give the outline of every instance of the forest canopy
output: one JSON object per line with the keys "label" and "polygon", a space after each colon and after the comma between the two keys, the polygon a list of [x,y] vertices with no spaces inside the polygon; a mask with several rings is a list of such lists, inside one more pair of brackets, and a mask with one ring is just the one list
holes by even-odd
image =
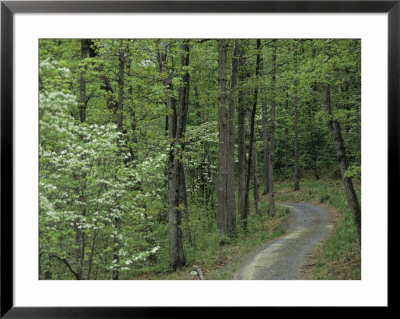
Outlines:
{"label": "forest canopy", "polygon": [[255,222],[252,216],[276,216],[280,207],[275,201],[276,185],[283,181],[290,182],[294,191],[301,191],[303,179],[342,180],[342,190],[352,214],[354,240],[361,244],[361,213],[359,201],[353,187],[353,180],[359,181],[361,175],[361,42],[357,39],[41,39],[39,43],[39,126],[39,279],[75,279],[80,280],[135,279],[141,271],[175,271],[189,264],[197,264],[199,252],[214,244],[223,245],[250,232]]}

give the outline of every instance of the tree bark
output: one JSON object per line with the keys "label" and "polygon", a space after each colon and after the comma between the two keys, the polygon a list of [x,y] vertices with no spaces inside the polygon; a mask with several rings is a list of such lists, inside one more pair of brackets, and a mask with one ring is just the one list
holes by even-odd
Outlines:
{"label": "tree bark", "polygon": [[[244,100],[244,92],[242,88],[238,94],[238,215],[242,229],[246,229],[246,224],[248,209],[248,201],[246,201],[246,146],[245,142],[246,136],[245,126],[246,108]],[[243,56],[240,59],[240,65],[243,66],[245,62]],[[240,82],[243,82],[245,78],[243,73],[241,73]]]}
{"label": "tree bark", "polygon": [[57,259],[65,264],[70,271],[75,277],[78,280],[83,280],[83,279],[80,274],[76,271],[74,271],[71,265],[70,261],[65,258],[61,258],[61,257],[55,254],[51,253],[50,252],[49,256]]}
{"label": "tree bark", "polygon": [[[83,124],[86,120],[86,111],[88,99],[86,95],[86,90],[85,67],[82,67],[80,74],[79,85],[80,97],[79,110],[80,120]],[[81,61],[83,61],[88,57],[90,48],[90,40],[88,39],[81,39]]]}
{"label": "tree bark", "polygon": [[117,115],[117,122],[116,120],[117,127],[117,131],[122,132],[123,116],[123,107],[124,91],[125,83],[124,79],[125,63],[125,58],[123,48],[123,43],[121,39],[118,55],[119,68],[118,71],[118,94]]}
{"label": "tree bark", "polygon": [[[238,49],[237,40],[233,41],[232,55],[231,59],[230,68],[231,72],[229,90],[229,94],[226,93],[226,73],[227,51],[227,45],[225,40],[218,40],[219,54],[219,73],[219,142],[218,165],[218,199],[217,218],[218,228],[221,234],[234,236],[236,232],[235,190],[234,167],[234,148],[235,110],[237,97],[236,96],[237,77],[238,59],[237,60]],[[228,99],[228,108],[225,107]]]}
{"label": "tree bark", "polygon": [[[298,95],[297,91],[298,83],[298,79],[296,78],[294,82],[294,179],[295,177],[294,191],[300,190],[299,189],[299,153],[298,130]],[[295,76],[297,77],[297,70],[298,66],[297,57],[297,43],[295,44],[294,53]]]}
{"label": "tree bark", "polygon": [[347,199],[350,209],[352,213],[353,219],[357,234],[360,245],[361,245],[361,211],[357,196],[353,186],[352,179],[345,176],[346,171],[349,166],[345,151],[344,143],[342,137],[339,122],[333,118],[333,114],[331,106],[330,93],[330,86],[325,84],[323,92],[325,112],[328,114],[328,119],[327,124],[333,138],[333,140],[339,165],[342,180],[345,190]]}
{"label": "tree bark", "polygon": [[233,44],[231,62],[231,74],[229,96],[229,101],[227,117],[227,152],[226,156],[227,168],[227,178],[226,182],[227,192],[227,230],[229,235],[234,235],[236,232],[236,218],[235,195],[235,178],[234,165],[235,129],[235,110],[237,102],[237,80],[238,58],[238,44],[237,40],[233,40]]}
{"label": "tree bark", "polygon": [[[253,157],[253,145],[255,140],[254,136],[255,116],[257,104],[258,96],[258,80],[260,64],[260,54],[261,40],[257,39],[257,54],[256,61],[255,76],[257,83],[255,87],[254,94],[253,104],[252,108],[250,122],[249,120],[250,131],[249,154],[247,170],[246,185],[246,191],[245,195],[246,201],[246,205],[247,211],[249,206],[248,201],[250,185],[250,179],[251,165]],[[255,209],[257,213],[258,204],[255,197]],[[257,195],[258,197],[258,191]],[[259,197],[258,200],[259,202]]]}
{"label": "tree bark", "polygon": [[88,271],[87,277],[89,281],[90,280],[91,276],[93,261],[93,259],[96,248],[95,246],[97,237],[99,230],[95,230],[93,236],[91,248],[89,259],[88,264],[89,262]]}
{"label": "tree bark", "polygon": [[[124,52],[123,47],[123,40],[120,40],[119,46],[118,57],[118,89],[117,112],[117,116],[116,123],[118,132],[123,132],[123,104],[124,100],[125,78],[125,67],[126,61]],[[119,265],[120,258],[119,256],[119,252],[121,248],[121,243],[117,236],[114,236],[113,243],[114,241],[113,250],[113,261],[115,265]],[[119,269],[113,269],[112,274],[112,280],[119,280]],[[122,220],[119,218],[115,218],[115,228],[118,233],[120,229]]]}
{"label": "tree bark", "polygon": [[[284,140],[285,146],[284,144],[285,154],[285,165],[284,178],[287,179],[288,179],[288,156],[289,152],[288,147],[288,128],[286,124],[284,135]],[[289,100],[288,102],[289,96],[288,91],[286,91],[286,100],[285,105],[286,113],[289,114]]]}
{"label": "tree bark", "polygon": [[[128,109],[131,119],[130,118],[131,128],[131,139],[130,137],[131,143],[135,146],[130,145],[129,148],[130,156],[123,162],[127,163],[131,161],[134,161],[138,159],[138,156],[136,150],[138,141],[137,138],[137,131],[136,133],[137,127],[137,123],[135,107],[132,100],[132,104]],[[130,87],[129,91],[132,97],[132,87]]]}
{"label": "tree bark", "polygon": [[269,214],[273,217],[275,214],[275,207],[274,196],[275,198],[273,181],[274,175],[274,163],[275,131],[275,99],[276,91],[275,93],[276,71],[276,45],[274,42],[273,46],[272,59],[272,64],[271,87],[271,100],[270,123],[270,131],[269,138],[270,136],[269,145]]}
{"label": "tree bark", "polygon": [[256,145],[255,128],[254,130],[255,124],[255,117],[258,100],[259,82],[259,76],[261,64],[261,40],[257,38],[256,45],[256,50],[257,50],[255,75],[256,79],[256,84],[254,92],[253,109],[252,114],[253,136],[252,155],[253,159],[254,181],[254,202],[255,210],[256,214],[259,214],[261,209],[260,205],[259,186],[260,185],[259,178],[258,159]]}
{"label": "tree bark", "polygon": [[[255,210],[256,214],[259,214],[261,208],[260,207],[259,184],[260,186],[258,162],[256,145],[255,137],[252,143],[252,155],[253,177],[253,194]],[[247,113],[248,117],[249,127],[251,126],[251,122],[253,117],[252,115],[252,111],[250,110],[249,109]]]}
{"label": "tree bark", "polygon": [[162,41],[159,59],[160,67],[161,72],[165,74],[164,85],[167,89],[166,96],[166,101],[168,112],[168,136],[170,140],[170,149],[168,159],[168,201],[169,205],[168,218],[169,248],[169,265],[174,271],[179,268],[183,267],[186,263],[183,248],[183,236],[181,226],[182,214],[187,214],[187,199],[184,167],[182,162],[184,153],[185,142],[184,138],[186,130],[186,124],[188,108],[189,86],[189,72],[187,68],[189,65],[189,40],[183,40],[180,60],[183,71],[182,81],[184,85],[178,89],[178,104],[173,96],[172,78],[167,63],[167,57],[168,45],[166,41]]}
{"label": "tree bark", "polygon": [[269,193],[269,172],[268,168],[269,164],[268,165],[269,153],[269,148],[268,143],[269,145],[268,136],[268,111],[267,102],[265,102],[262,106],[262,115],[263,137],[263,154],[264,172],[263,179],[264,185],[264,189],[263,194],[265,195]]}
{"label": "tree bark", "polygon": [[205,279],[201,270],[197,265],[194,265],[193,267],[197,273],[200,279],[201,280],[205,280]]}
{"label": "tree bark", "polygon": [[[309,127],[311,142],[312,147],[313,151],[313,158],[314,173],[316,180],[320,179],[318,172],[318,150],[316,144],[314,140],[313,127],[313,123],[312,121],[313,117],[311,108],[310,104],[308,108],[309,122]],[[312,105],[317,105],[317,96],[319,95],[317,86],[314,82],[311,87],[312,93]],[[316,55],[316,51],[314,47],[312,48],[311,55],[312,59],[314,59]]]}
{"label": "tree bark", "polygon": [[228,233],[227,216],[227,165],[226,161],[227,155],[227,122],[226,99],[227,101],[226,86],[227,79],[226,72],[226,63],[227,59],[226,48],[226,42],[223,38],[218,41],[219,58],[218,61],[218,77],[219,89],[218,104],[219,126],[219,137],[218,160],[218,178],[217,211],[217,225],[220,232],[223,235]]}
{"label": "tree bark", "polygon": [[185,137],[188,108],[189,88],[189,72],[187,68],[189,65],[189,40],[183,40],[180,60],[182,69],[184,69],[182,78],[183,86],[178,89],[178,110],[175,110],[176,117],[169,116],[176,119],[176,123],[169,122],[170,137],[175,129],[175,137],[171,146],[170,161],[171,174],[168,175],[171,180],[169,219],[170,267],[174,270],[183,267],[186,263],[183,248],[183,238],[181,226],[181,222],[182,214],[187,215],[187,201],[185,175],[183,164],[183,159],[185,144],[184,137]]}

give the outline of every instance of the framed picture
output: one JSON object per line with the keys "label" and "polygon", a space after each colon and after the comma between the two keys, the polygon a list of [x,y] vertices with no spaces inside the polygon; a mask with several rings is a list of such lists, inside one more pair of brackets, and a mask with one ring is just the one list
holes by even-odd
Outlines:
{"label": "framed picture", "polygon": [[[388,212],[398,211],[395,200],[399,184],[400,1],[1,1],[1,318],[79,318],[190,317],[194,310],[206,314],[209,311],[222,316],[227,307],[240,307],[239,311],[248,311],[247,307],[388,306]],[[184,131],[181,137],[171,127],[186,127],[186,123],[175,123],[162,107],[171,102],[160,102],[160,96],[175,97],[177,103],[193,103],[194,96],[205,104],[209,103],[208,112],[216,112],[222,101],[235,103],[235,55],[240,67],[255,68],[252,80],[247,82],[256,83],[259,72],[268,74],[268,83],[274,83],[273,69],[258,69],[262,62],[260,46],[275,65],[288,65],[286,60],[276,60],[276,43],[280,43],[279,55],[288,59],[293,67],[285,69],[277,84],[287,87],[286,104],[297,111],[297,86],[300,84],[292,78],[299,68],[305,73],[317,66],[319,69],[319,83],[327,83],[331,71],[342,61],[329,64],[329,50],[349,52],[342,56],[350,61],[345,73],[335,73],[335,82],[355,65],[353,94],[347,88],[331,89],[326,84],[320,102],[326,113],[309,109],[310,117],[328,120],[334,118],[327,102],[330,93],[338,106],[351,93],[358,112],[345,108],[334,116],[359,119],[345,128],[350,143],[353,130],[361,141],[353,145],[361,164],[339,170],[335,156],[337,178],[343,180],[350,174],[362,176],[363,233],[357,228],[361,269],[354,269],[344,280],[327,280],[339,278],[321,277],[323,280],[303,280],[304,278],[267,278],[272,280],[214,280],[221,279],[206,274],[204,281],[187,280],[197,275],[204,280],[200,267],[176,279],[172,275],[157,279],[137,276],[133,278],[123,274],[134,262],[158,257],[159,244],[138,235],[130,251],[114,231],[117,224],[125,233],[135,233],[140,226],[125,228],[117,212],[117,217],[110,217],[117,209],[113,206],[99,208],[104,200],[118,201],[118,207],[128,204],[119,198],[126,195],[131,200],[142,201],[145,196],[163,196],[140,183],[141,179],[165,173],[153,170],[165,159],[160,155],[135,165],[135,147],[138,137],[129,133],[130,142],[122,146],[118,136],[126,134],[123,115],[129,116],[130,129],[136,130],[133,119],[138,115],[134,108],[121,112],[124,93],[130,97],[129,103],[136,104],[134,95],[141,96],[141,108],[147,108],[143,126],[164,119],[156,124],[175,142],[167,142],[165,156],[180,169],[170,150],[191,137]],[[40,135],[46,134],[64,157],[68,156],[63,148],[79,152],[90,145],[103,155],[89,169],[95,171],[106,160],[109,151],[118,152],[125,167],[130,167],[135,173],[132,176],[100,174],[103,178],[91,186],[106,193],[108,183],[135,178],[136,184],[127,183],[110,196],[93,200],[96,210],[89,223],[81,214],[78,223],[74,217],[68,220],[68,206],[72,212],[76,204],[71,200],[62,209],[75,234],[67,242],[68,228],[62,238],[45,231],[62,223],[50,208],[47,215],[53,219],[50,225],[39,219],[39,197],[42,205],[60,205],[61,190],[56,195],[51,189],[59,189],[67,164],[57,166],[60,158],[44,147]],[[208,92],[199,97],[197,89],[192,89],[192,101],[183,84],[195,73],[183,53],[191,46],[182,39],[191,39],[192,44],[213,43],[210,47],[195,46],[199,56],[215,68],[203,77],[197,72],[199,86]],[[65,109],[65,115],[86,124],[65,130],[57,122],[47,126],[47,131],[42,131],[42,114],[56,114],[68,97],[68,89],[81,94],[73,109]],[[64,101],[58,104],[41,96],[43,88],[50,88],[52,79]],[[68,72],[68,58],[76,60],[76,83],[67,85],[60,80]],[[80,177],[67,182],[76,193],[76,201],[89,206],[89,201],[79,190]],[[250,106],[244,119],[248,120],[249,141],[253,141],[256,114]],[[220,248],[231,240],[219,220],[214,222],[223,236],[218,237]],[[269,106],[270,93],[251,88],[256,106],[262,94]],[[66,247],[88,266],[72,263],[62,251]],[[297,142],[297,117],[291,122],[293,132],[280,131]],[[100,248],[97,256],[89,249],[102,244],[110,264],[102,265],[104,258]],[[172,259],[170,235],[169,266],[179,268],[178,249]],[[208,192],[201,179],[190,184],[203,195]],[[66,147],[70,132],[76,132],[79,145]],[[90,109],[90,103],[100,103],[109,117],[102,117],[101,112]],[[124,74],[133,74],[140,80],[129,88]],[[47,56],[62,56],[67,62],[56,66]],[[40,240],[46,238],[46,262],[39,261],[42,255]],[[334,196],[328,191],[317,198],[321,205]],[[318,103],[311,98],[313,85],[308,86],[307,104]],[[136,70],[128,56],[137,56],[141,62]],[[161,218],[156,214],[144,215],[138,210],[139,219]],[[284,181],[287,167],[282,163],[278,177]],[[193,131],[195,136],[208,136],[210,129],[204,126],[204,132]],[[156,211],[161,208],[151,201],[143,205]],[[227,77],[231,91],[221,95]],[[228,75],[217,69],[220,65],[230,66]],[[80,229],[94,227],[85,243],[85,232]],[[303,167],[312,166],[312,156],[304,160]],[[153,142],[159,138],[158,131],[151,138],[139,136]],[[171,52],[176,55],[168,61],[163,52]],[[157,231],[166,233],[173,222]],[[318,180],[317,160],[314,161],[314,173]],[[298,60],[298,55],[308,54],[307,60]],[[319,129],[309,123],[307,132]],[[60,133],[62,138],[52,136],[52,129]],[[311,133],[310,148],[317,143]],[[341,158],[332,146],[326,149]],[[259,116],[259,133],[262,129],[261,109]],[[134,197],[137,187],[142,189],[141,195]],[[90,140],[81,131],[90,130]],[[74,49],[70,56],[63,46]],[[240,46],[246,48],[247,55],[240,53]],[[210,122],[217,133],[218,123]],[[171,201],[172,192],[166,195],[166,200]],[[192,240],[190,236],[202,232],[183,234]],[[271,212],[271,197],[266,211]],[[168,87],[177,94],[169,96]],[[149,92],[144,87],[147,84],[153,87]],[[335,137],[335,128],[328,126]],[[271,146],[271,137],[264,144]],[[279,103],[285,105],[283,94]],[[108,144],[112,139],[115,150]],[[174,188],[166,182],[163,187]],[[313,189],[306,189],[311,197]],[[151,220],[145,227],[153,227]],[[106,79],[112,72],[113,80]],[[102,143],[92,144],[97,139]]]}

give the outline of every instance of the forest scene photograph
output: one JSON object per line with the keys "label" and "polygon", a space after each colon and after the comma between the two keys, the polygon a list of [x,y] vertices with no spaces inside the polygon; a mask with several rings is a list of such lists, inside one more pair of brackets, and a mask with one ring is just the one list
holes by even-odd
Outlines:
{"label": "forest scene photograph", "polygon": [[361,280],[361,39],[355,39],[117,39],[39,39],[39,280]]}

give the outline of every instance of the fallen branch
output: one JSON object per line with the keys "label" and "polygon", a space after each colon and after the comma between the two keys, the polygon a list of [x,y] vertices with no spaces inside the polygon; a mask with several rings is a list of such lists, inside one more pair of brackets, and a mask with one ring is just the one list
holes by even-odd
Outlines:
{"label": "fallen branch", "polygon": [[201,269],[196,265],[193,266],[193,267],[197,273],[200,279],[200,280],[204,280],[204,279]]}

